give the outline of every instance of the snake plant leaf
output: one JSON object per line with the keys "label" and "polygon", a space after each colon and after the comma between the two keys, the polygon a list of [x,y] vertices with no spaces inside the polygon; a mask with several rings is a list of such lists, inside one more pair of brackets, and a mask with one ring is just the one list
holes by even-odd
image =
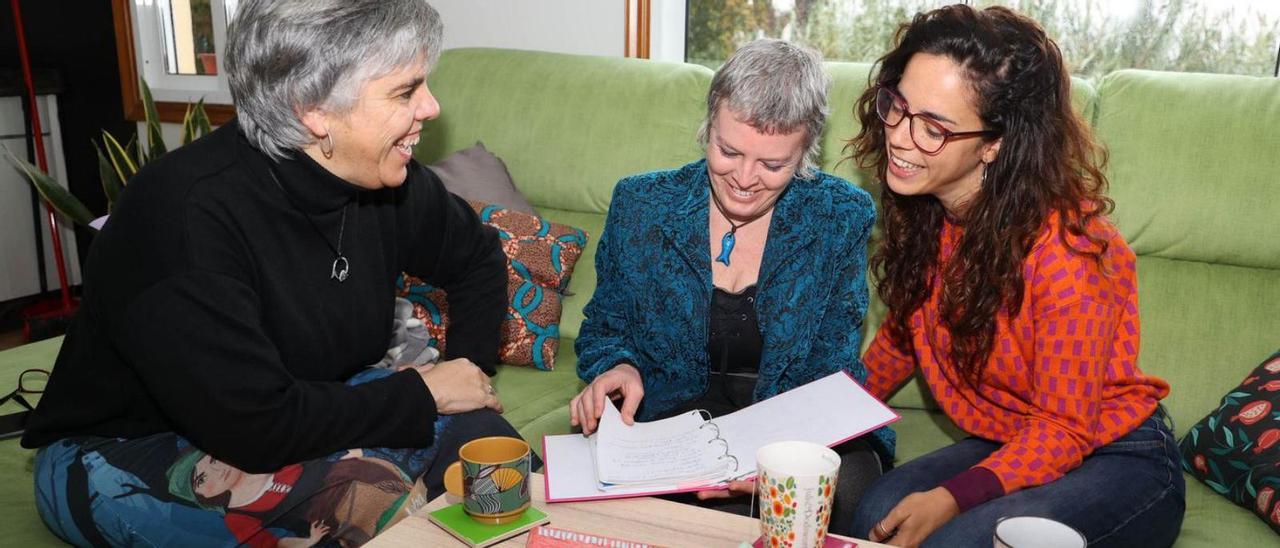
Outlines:
{"label": "snake plant leaf", "polygon": [[193,107],[189,104],[183,118],[181,138],[180,142],[182,146],[186,146],[196,139],[195,132],[196,132]]}
{"label": "snake plant leaf", "polygon": [[197,101],[194,110],[194,116],[196,128],[200,131],[198,137],[202,137],[212,132],[212,124],[208,116],[204,106],[203,97]]}
{"label": "snake plant leaf", "polygon": [[113,212],[115,203],[123,189],[123,183],[118,173],[112,164],[103,153],[102,149],[95,144],[93,147],[97,155],[98,169],[103,190],[108,202],[108,213]]}
{"label": "snake plant leaf", "polygon": [[45,173],[35,166],[17,157],[6,147],[0,146],[3,150],[6,158],[36,189],[43,199],[57,211],[74,222],[87,226],[94,218],[88,209],[74,196]]}
{"label": "snake plant leaf", "polygon": [[196,104],[188,104],[183,121],[182,143],[184,146],[206,135],[212,131],[212,126],[204,107],[203,99],[199,99]]}
{"label": "snake plant leaf", "polygon": [[124,185],[138,171],[139,167],[131,150],[135,143],[132,139],[127,147],[121,145],[114,137],[104,130],[103,135],[103,142],[106,154],[120,181]]}
{"label": "snake plant leaf", "polygon": [[167,151],[161,130],[160,119],[149,87],[144,79],[140,79],[141,98],[144,105],[146,131],[148,146],[146,157],[148,161],[153,160],[166,153]]}

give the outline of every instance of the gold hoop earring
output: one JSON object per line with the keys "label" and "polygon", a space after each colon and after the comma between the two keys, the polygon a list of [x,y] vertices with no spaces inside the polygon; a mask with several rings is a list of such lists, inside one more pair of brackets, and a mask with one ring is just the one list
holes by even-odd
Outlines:
{"label": "gold hoop earring", "polygon": [[[327,133],[324,139],[319,142],[320,149],[323,155],[326,159],[331,159],[334,151],[334,146],[331,132]],[[325,146],[326,141],[328,145],[327,150]]]}

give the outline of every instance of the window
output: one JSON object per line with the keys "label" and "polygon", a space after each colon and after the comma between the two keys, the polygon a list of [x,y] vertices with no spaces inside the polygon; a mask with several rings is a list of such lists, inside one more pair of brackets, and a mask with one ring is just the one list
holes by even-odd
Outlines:
{"label": "window", "polygon": [[206,110],[215,124],[224,123],[234,115],[226,76],[220,68],[227,24],[235,10],[239,0],[112,0],[116,28],[118,56],[125,112],[128,119],[143,120],[138,81],[144,78],[152,91],[162,122],[180,122],[188,104],[202,99],[210,105]]}
{"label": "window", "polygon": [[[1060,46],[1073,74],[1094,78],[1120,68],[1274,76],[1280,64],[1280,2],[1265,0],[978,0],[972,4],[981,7],[997,4],[1011,6],[1039,21]],[[715,68],[740,44],[759,37],[778,37],[800,42],[821,51],[828,60],[870,62],[891,49],[894,32],[915,13],[955,2],[952,0],[691,0],[688,4],[686,32],[686,60]]]}

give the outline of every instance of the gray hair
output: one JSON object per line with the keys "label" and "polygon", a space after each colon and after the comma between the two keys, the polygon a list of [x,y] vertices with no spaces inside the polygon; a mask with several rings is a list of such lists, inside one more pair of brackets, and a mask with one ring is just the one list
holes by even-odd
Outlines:
{"label": "gray hair", "polygon": [[443,27],[437,11],[423,0],[248,0],[241,2],[228,30],[225,66],[241,132],[267,155],[281,160],[290,149],[300,149],[316,140],[300,120],[300,114],[316,107],[339,114],[349,113],[365,81],[420,63],[433,68],[441,50]]}
{"label": "gray hair", "polygon": [[816,171],[820,152],[820,138],[828,112],[827,92],[832,80],[823,68],[821,55],[816,51],[783,40],[771,39],[758,39],[738,48],[715,73],[707,97],[707,112],[698,134],[699,143],[705,148],[708,144],[710,124],[719,109],[726,105],[752,127],[764,133],[787,133],[802,128],[806,131],[804,144],[805,152],[795,173],[802,178],[812,177]]}

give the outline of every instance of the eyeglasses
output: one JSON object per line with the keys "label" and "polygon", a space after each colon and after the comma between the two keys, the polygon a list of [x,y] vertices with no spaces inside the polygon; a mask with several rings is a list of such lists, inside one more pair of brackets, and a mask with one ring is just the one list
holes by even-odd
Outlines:
{"label": "eyeglasses", "polygon": [[[876,114],[888,128],[897,127],[905,119],[909,119],[909,132],[913,142],[918,149],[927,154],[936,154],[951,140],[980,136],[998,135],[998,131],[990,130],[955,132],[946,128],[926,114],[909,112],[908,102],[890,88],[879,85],[876,97]],[[917,121],[924,122],[917,125]]]}
{"label": "eyeglasses", "polygon": [[25,429],[27,420],[34,407],[22,394],[39,394],[43,392],[50,375],[49,371],[41,369],[29,369],[23,371],[19,377],[18,388],[6,395],[0,398],[0,407],[12,400],[24,407],[26,411],[0,416],[0,440],[21,434]]}

